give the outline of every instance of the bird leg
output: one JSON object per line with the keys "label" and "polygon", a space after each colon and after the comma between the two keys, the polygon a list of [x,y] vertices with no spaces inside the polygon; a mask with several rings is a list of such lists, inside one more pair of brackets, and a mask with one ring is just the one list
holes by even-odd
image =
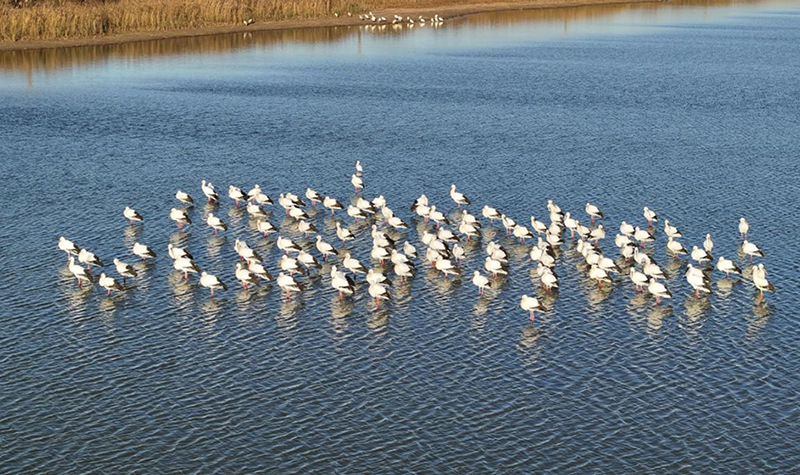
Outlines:
{"label": "bird leg", "polygon": [[530,312],[530,322],[533,323],[534,321],[534,312],[532,309]]}

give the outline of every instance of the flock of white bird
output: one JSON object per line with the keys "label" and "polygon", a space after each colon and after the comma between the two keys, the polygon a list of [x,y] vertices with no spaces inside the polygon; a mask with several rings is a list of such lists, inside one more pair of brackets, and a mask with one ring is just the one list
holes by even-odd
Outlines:
{"label": "flock of white bird", "polygon": [[[356,196],[347,207],[336,199],[307,189],[304,197],[315,208],[319,203],[334,216],[337,211],[342,211],[355,220],[372,220],[370,259],[381,265],[367,268],[346,249],[347,242],[356,239],[353,231],[336,220],[336,236],[343,246],[341,251],[324,239],[307,214],[307,202],[292,193],[280,194],[277,201],[307,240],[314,234],[315,248],[323,260],[338,258],[339,265],[330,266],[329,283],[342,299],[356,293],[356,279],[363,274],[377,306],[390,297],[391,282],[381,269],[386,261],[392,262],[392,273],[402,282],[414,276],[417,261],[422,259],[447,278],[461,273],[465,252],[462,242],[480,239],[483,222],[465,208],[472,202],[451,184],[450,196],[459,209],[456,225],[423,194],[411,205],[411,210],[426,223],[420,239],[427,249],[421,256],[408,240],[398,245],[384,229],[405,230],[409,226],[389,208],[383,195],[367,201],[360,193],[364,188],[363,169],[359,160],[351,180]],[[594,223],[605,216],[596,205],[586,203],[584,210],[589,219],[589,227],[548,199],[549,225],[531,215],[529,228],[490,206],[482,207],[481,215],[492,227],[499,220],[507,234],[523,243],[529,239],[536,239],[529,253],[542,288],[548,293],[559,288],[559,277],[554,269],[568,230],[570,239],[577,239],[575,250],[585,259],[587,276],[600,287],[612,283],[615,275],[628,277],[637,292],[647,292],[655,297],[657,306],[664,299],[672,298],[662,268],[643,250],[657,239],[654,225],[660,217],[652,210],[644,206],[643,216],[649,225],[645,228],[622,222],[614,240],[622,259],[606,257],[598,245],[606,236],[604,225]],[[667,253],[676,259],[688,256],[695,264],[688,263],[685,277],[697,297],[712,292],[710,275],[714,267],[728,278],[731,274],[742,275],[742,270],[731,260],[719,256],[712,267],[714,243],[708,233],[702,244],[689,250],[679,240],[684,237],[677,227],[663,220]],[[277,264],[280,270],[275,282],[289,299],[292,293],[303,292],[305,285],[298,277],[323,267],[316,257],[286,236],[278,235],[275,244],[283,253]],[[274,205],[272,199],[256,184],[248,193],[231,184],[227,192],[237,208],[245,205],[247,213],[256,220],[258,231],[266,237],[281,230],[269,222],[264,206]],[[234,277],[245,289],[273,279],[261,256],[244,241],[237,238],[233,247],[241,259],[235,265]],[[508,254],[501,244],[491,241],[485,245],[484,274],[479,270],[473,270],[471,281],[481,296],[491,287],[494,280],[509,273]],[[105,265],[95,254],[61,236],[57,247],[67,254],[69,270],[81,286],[96,281],[90,269]],[[170,244],[166,247],[175,269],[188,280],[190,274],[200,274],[199,285],[209,289],[212,299],[216,290],[227,290],[227,285],[218,277],[200,269],[189,250]],[[123,290],[126,279],[138,277],[138,271],[131,265],[115,257],[115,269],[122,282],[101,272],[96,282],[109,293]],[[188,211],[195,203],[189,194],[178,190],[175,197],[183,206],[170,209],[169,216],[180,228],[193,223]],[[740,252],[751,259],[765,256],[760,248],[748,240],[749,224],[741,217],[738,229],[741,236]],[[762,300],[765,291],[774,291],[763,263],[752,265],[751,279]],[[535,312],[544,308],[537,298],[523,295],[519,304],[533,322]],[[156,258],[156,253],[146,245],[136,242],[131,252],[144,261]],[[209,203],[218,203],[221,197],[212,183],[202,180],[201,189]],[[227,225],[216,215],[208,212],[205,223],[216,233],[227,231]],[[143,223],[144,217],[132,207],[126,207],[122,213],[132,226]]]}
{"label": "flock of white bird", "polygon": [[[394,25],[404,24],[413,25],[417,24],[424,25],[427,23],[439,26],[446,20],[437,13],[432,17],[426,18],[420,15],[415,19],[409,16],[404,17],[401,15],[394,14],[389,20],[385,16],[375,15],[371,11],[365,14],[359,14],[358,16],[361,21],[370,22],[374,24],[386,24],[390,23]],[[345,14],[349,17],[354,16],[350,11]],[[338,18],[340,15],[335,12],[334,17]]]}

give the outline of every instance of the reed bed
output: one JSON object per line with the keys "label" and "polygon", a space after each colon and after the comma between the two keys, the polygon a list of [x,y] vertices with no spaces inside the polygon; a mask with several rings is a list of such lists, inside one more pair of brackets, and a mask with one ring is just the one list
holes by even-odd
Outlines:
{"label": "reed bed", "polygon": [[362,4],[340,0],[125,0],[110,1],[90,0],[84,2],[59,0],[26,1],[22,0],[0,0],[0,41],[40,40],[98,36],[141,31],[162,31],[239,24],[246,20],[262,21],[315,18],[332,15],[337,12],[363,11]]}

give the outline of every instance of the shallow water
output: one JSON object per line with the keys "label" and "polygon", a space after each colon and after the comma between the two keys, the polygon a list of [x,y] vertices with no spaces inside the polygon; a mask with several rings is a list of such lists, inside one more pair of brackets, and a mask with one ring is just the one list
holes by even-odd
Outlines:
{"label": "shallow water", "polygon": [[[0,54],[0,158],[2,164],[0,319],[0,464],[5,472],[60,473],[403,472],[790,473],[800,465],[797,307],[799,299],[794,218],[799,187],[800,9],[793,2],[713,3],[709,6],[657,5],[475,15],[450,22],[441,28],[312,30],[262,33],[58,52]],[[661,222],[653,254],[669,272],[673,299],[661,305],[636,294],[626,279],[601,292],[588,281],[570,244],[559,257],[560,293],[546,297],[531,278],[528,248],[487,227],[482,244],[494,238],[511,251],[511,275],[485,298],[478,298],[468,277],[445,280],[422,267],[409,285],[395,285],[393,301],[377,309],[362,286],[355,297],[340,304],[325,275],[308,279],[310,289],[287,302],[272,285],[246,292],[233,288],[234,240],[242,237],[262,253],[274,274],[279,253],[226,198],[217,209],[200,204],[192,212],[195,223],[179,234],[167,215],[178,187],[200,199],[200,179],[247,188],[258,182],[274,199],[283,190],[302,194],[306,186],[347,201],[354,195],[348,181],[356,158],[365,163],[366,197],[385,195],[391,208],[413,225],[404,236],[418,246],[423,226],[407,208],[423,192],[451,215],[450,182],[471,197],[473,214],[489,203],[521,222],[545,216],[548,197],[583,220],[587,200],[602,207],[610,236],[600,247],[614,256],[613,235],[622,219],[641,225],[644,204],[681,228],[689,247],[711,232],[716,252],[746,266],[738,252],[737,218],[746,216],[777,291],[761,304],[747,280],[725,281],[715,274],[713,296],[697,301],[681,274],[685,262],[667,259]],[[150,244],[160,255],[123,293],[108,298],[99,288],[78,290],[55,243],[62,234],[106,259],[135,260],[129,249],[136,240]],[[212,301],[194,278],[186,285],[171,269],[166,243],[187,245],[199,264],[232,286]],[[518,304],[521,294],[538,294],[548,307],[532,327]],[[366,264],[370,246],[368,227],[352,226],[359,238],[350,248]],[[232,228],[216,238],[202,222],[211,210]],[[146,216],[144,227],[129,228],[121,213],[130,204]],[[313,219],[328,241],[335,242],[334,222],[320,212]],[[482,267],[482,247],[469,247],[466,272]],[[275,225],[289,225],[276,205],[270,219]]]}

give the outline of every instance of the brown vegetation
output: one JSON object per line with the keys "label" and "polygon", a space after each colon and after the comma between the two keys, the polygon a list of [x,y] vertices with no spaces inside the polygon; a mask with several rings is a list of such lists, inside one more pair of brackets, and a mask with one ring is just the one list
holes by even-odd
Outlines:
{"label": "brown vegetation", "polygon": [[36,39],[51,39],[98,36],[137,31],[158,31],[194,28],[226,24],[238,24],[250,19],[258,21],[313,18],[332,14],[338,11],[360,11],[360,5],[346,0],[115,0],[110,1],[92,0],[85,1],[63,0],[2,0],[0,7],[0,41],[14,41]]}

